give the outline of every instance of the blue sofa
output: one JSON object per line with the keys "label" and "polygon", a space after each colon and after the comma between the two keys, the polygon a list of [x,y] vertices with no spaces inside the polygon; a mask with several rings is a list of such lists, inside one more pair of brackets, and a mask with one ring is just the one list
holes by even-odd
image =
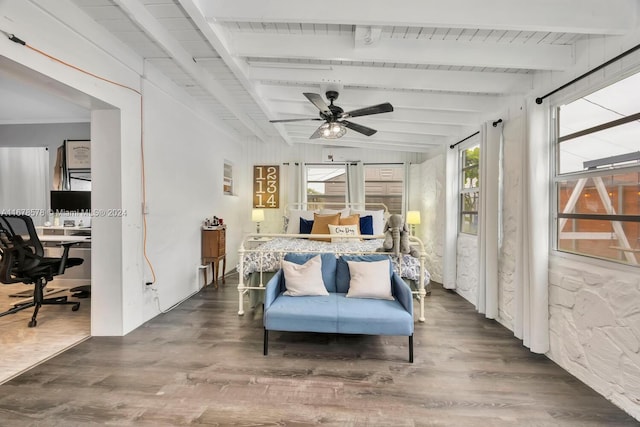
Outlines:
{"label": "blue sofa", "polygon": [[[343,255],[338,258],[332,253],[322,253],[321,258],[322,280],[329,294],[328,296],[292,296],[282,295],[286,288],[283,270],[281,268],[266,285],[264,308],[264,355],[268,355],[268,335],[270,330],[350,334],[385,335],[409,336],[409,361],[413,364],[413,333],[414,329],[413,310],[413,300],[410,288],[390,266],[389,272],[394,300],[345,297],[349,289],[350,277],[348,261],[370,262],[388,259],[388,255]],[[290,254],[285,255],[285,260],[301,265],[318,254]]]}

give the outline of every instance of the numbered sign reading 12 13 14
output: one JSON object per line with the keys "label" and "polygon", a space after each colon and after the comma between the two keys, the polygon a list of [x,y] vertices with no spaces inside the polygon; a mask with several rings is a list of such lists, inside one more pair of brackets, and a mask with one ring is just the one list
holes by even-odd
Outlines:
{"label": "numbered sign reading 12 13 14", "polygon": [[279,166],[254,166],[254,174],[253,187],[254,191],[253,200],[253,208],[279,208]]}

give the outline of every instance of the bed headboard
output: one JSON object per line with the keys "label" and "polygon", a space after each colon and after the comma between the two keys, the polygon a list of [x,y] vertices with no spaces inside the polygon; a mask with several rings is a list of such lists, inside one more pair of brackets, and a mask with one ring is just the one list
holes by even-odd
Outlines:
{"label": "bed headboard", "polygon": [[345,203],[323,202],[319,207],[313,205],[320,205],[320,203],[296,203],[288,204],[285,209],[283,228],[283,233],[290,234],[300,234],[300,218],[309,221],[314,219],[314,213],[335,213],[340,212],[342,216],[348,216],[352,213],[358,213],[361,217],[370,215],[374,235],[383,234],[384,225],[389,215],[388,208],[384,203]]}
{"label": "bed headboard", "polygon": [[298,203],[290,203],[285,206],[285,214],[292,209],[303,210],[317,210],[328,209],[339,210],[347,208],[355,210],[383,210],[385,213],[385,217],[388,213],[388,208],[385,204],[380,202],[362,203],[332,202],[302,202]]}

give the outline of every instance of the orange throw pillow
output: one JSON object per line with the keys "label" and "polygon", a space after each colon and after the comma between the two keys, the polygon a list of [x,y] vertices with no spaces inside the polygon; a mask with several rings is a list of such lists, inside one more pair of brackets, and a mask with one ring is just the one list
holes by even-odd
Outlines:
{"label": "orange throw pillow", "polygon": [[[331,234],[328,225],[330,224],[335,225],[339,225],[340,217],[340,213],[335,214],[331,215],[325,215],[314,213],[314,223],[311,231],[311,235],[316,234]],[[322,241],[326,241],[330,242],[332,238],[316,238],[310,237],[310,239],[315,240]]]}
{"label": "orange throw pillow", "polygon": [[360,229],[360,218],[359,214],[353,214],[353,215],[346,217],[341,217],[339,221],[339,225],[356,225],[357,227],[358,234],[361,234]]}

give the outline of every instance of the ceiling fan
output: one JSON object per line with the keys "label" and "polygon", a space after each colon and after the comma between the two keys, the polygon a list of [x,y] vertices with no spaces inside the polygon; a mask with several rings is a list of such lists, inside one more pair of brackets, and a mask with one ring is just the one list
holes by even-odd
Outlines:
{"label": "ceiling fan", "polygon": [[375,134],[376,130],[344,119],[382,113],[393,112],[393,106],[389,103],[385,103],[345,112],[341,107],[334,105],[334,101],[338,98],[339,92],[330,89],[326,93],[326,98],[331,102],[328,106],[321,96],[315,93],[303,93],[304,96],[318,108],[320,118],[306,118],[292,119],[270,120],[271,123],[295,122],[312,120],[325,122],[310,136],[310,139],[321,138],[334,139],[342,137],[346,132],[346,128],[368,136]]}

